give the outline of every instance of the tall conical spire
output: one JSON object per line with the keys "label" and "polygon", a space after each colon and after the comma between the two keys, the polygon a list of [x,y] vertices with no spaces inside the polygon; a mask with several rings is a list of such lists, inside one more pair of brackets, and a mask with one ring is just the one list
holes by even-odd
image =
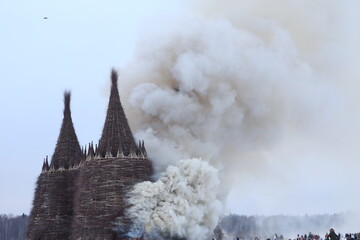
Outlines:
{"label": "tall conical spire", "polygon": [[78,163],[81,159],[81,150],[75,131],[72,121],[70,108],[70,104],[71,94],[69,91],[65,91],[64,96],[64,116],[60,132],[54,153],[52,157],[51,164],[51,168],[57,169],[62,167],[64,168],[68,168],[73,165]]}
{"label": "tall conical spire", "polygon": [[101,155],[105,156],[106,152],[110,151],[113,156],[116,156],[118,151],[128,155],[131,148],[137,149],[135,142],[123,109],[120,100],[117,84],[118,78],[118,74],[116,70],[112,69],[111,74],[111,89],[109,101],[106,118],[101,138],[99,142],[98,150]]}

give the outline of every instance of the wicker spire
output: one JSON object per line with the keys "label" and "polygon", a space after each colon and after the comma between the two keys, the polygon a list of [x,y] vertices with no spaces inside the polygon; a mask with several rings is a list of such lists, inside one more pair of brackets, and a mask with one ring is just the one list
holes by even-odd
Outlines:
{"label": "wicker spire", "polygon": [[46,156],[45,163],[45,167],[47,172],[50,168],[48,161],[48,156]]}
{"label": "wicker spire", "polygon": [[55,169],[64,168],[66,169],[79,163],[79,161],[81,158],[81,150],[75,131],[72,121],[70,108],[70,104],[71,94],[69,91],[65,91],[64,96],[64,116],[60,132],[55,149],[51,162],[51,168]]}
{"label": "wicker spire", "polygon": [[130,149],[137,149],[135,142],[123,109],[120,100],[117,84],[118,78],[118,74],[116,70],[112,69],[111,74],[111,89],[109,101],[106,118],[101,138],[99,142],[98,152],[104,157],[109,150],[112,156],[116,156],[118,152],[123,152],[126,156],[130,153]]}
{"label": "wicker spire", "polygon": [[45,159],[44,159],[42,167],[42,172],[46,171],[46,164]]}

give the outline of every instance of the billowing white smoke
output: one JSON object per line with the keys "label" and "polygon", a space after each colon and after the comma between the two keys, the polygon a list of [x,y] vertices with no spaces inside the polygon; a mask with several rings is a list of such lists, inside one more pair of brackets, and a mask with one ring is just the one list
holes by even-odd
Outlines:
{"label": "billowing white smoke", "polygon": [[218,222],[218,217],[223,211],[221,202],[217,199],[217,195],[220,182],[217,174],[217,170],[206,162],[199,159],[180,160],[176,166],[169,166],[157,182],[144,182],[136,185],[130,195],[129,202],[133,206],[128,209],[128,216],[135,220],[135,227],[141,226],[147,233],[157,233],[163,236],[173,236],[184,237],[190,240],[197,240],[208,239],[212,236],[209,235],[216,226]]}
{"label": "billowing white smoke", "polygon": [[332,102],[329,93],[332,89],[318,81],[316,73],[304,62],[299,59],[297,50],[288,34],[277,26],[273,26],[269,38],[262,38],[250,32],[236,27],[224,20],[207,20],[195,17],[173,28],[163,39],[156,41],[147,40],[149,48],[141,49],[134,65],[130,65],[123,74],[123,78],[131,77],[134,86],[129,100],[139,115],[134,119],[138,130],[137,137],[146,139],[152,156],[156,156],[156,166],[159,173],[169,164],[175,162],[182,157],[201,156],[220,164],[216,159],[222,154],[231,155],[221,159],[221,164],[233,168],[233,163],[238,161],[237,153],[256,151],[277,142],[287,128],[305,128],[315,115],[322,114],[317,112]]}
{"label": "billowing white smoke", "polygon": [[[248,213],[309,213],[341,211],[358,206],[359,194],[352,191],[350,183],[357,182],[355,169],[359,164],[354,157],[359,148],[347,147],[360,139],[354,137],[347,139],[349,133],[355,136],[352,122],[347,122],[353,115],[346,115],[346,96],[342,95],[340,76],[346,53],[341,36],[344,12],[338,1],[245,1],[228,1],[199,3],[198,13],[164,21],[157,25],[147,25],[149,33],[140,41],[133,61],[128,64],[120,74],[122,97],[129,99],[130,106],[125,106],[137,138],[144,139],[149,155],[153,161],[157,178],[170,165],[175,165],[179,159],[201,157],[219,170],[222,186],[220,194],[225,199],[229,190],[235,190],[230,195],[230,202],[239,204],[236,209],[243,211],[250,209]],[[139,187],[136,195],[140,200],[148,197],[145,190],[142,195]],[[347,178],[340,178],[339,171],[348,172]],[[352,197],[351,202],[345,197],[350,193]],[[148,216],[138,216],[142,219],[148,221]],[[322,202],[323,196],[327,197],[326,204]],[[312,197],[304,199],[299,195]]]}

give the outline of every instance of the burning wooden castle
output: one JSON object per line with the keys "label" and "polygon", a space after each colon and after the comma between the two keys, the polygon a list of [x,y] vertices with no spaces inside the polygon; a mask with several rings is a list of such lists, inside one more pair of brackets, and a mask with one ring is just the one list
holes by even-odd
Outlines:
{"label": "burning wooden castle", "polygon": [[49,165],[48,158],[44,161],[41,174],[38,178],[28,228],[28,239],[52,239],[98,239],[105,240],[116,239],[119,232],[115,230],[115,223],[126,225],[130,224],[130,220],[125,217],[125,210],[127,205],[126,194],[135,184],[149,179],[152,172],[152,165],[148,158],[143,141],[136,144],[121,104],[117,85],[118,73],[112,69],[111,76],[112,85],[105,123],[98,145],[89,144],[88,148],[81,150],[72,121],[70,107],[70,92],[64,92],[64,117],[54,153]]}

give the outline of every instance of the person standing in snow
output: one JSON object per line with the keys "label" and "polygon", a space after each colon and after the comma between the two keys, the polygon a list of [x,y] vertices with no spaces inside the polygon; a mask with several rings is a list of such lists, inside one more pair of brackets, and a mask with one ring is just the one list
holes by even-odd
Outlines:
{"label": "person standing in snow", "polygon": [[332,228],[329,230],[330,232],[329,234],[330,240],[339,240],[339,237],[335,232],[333,228]]}

